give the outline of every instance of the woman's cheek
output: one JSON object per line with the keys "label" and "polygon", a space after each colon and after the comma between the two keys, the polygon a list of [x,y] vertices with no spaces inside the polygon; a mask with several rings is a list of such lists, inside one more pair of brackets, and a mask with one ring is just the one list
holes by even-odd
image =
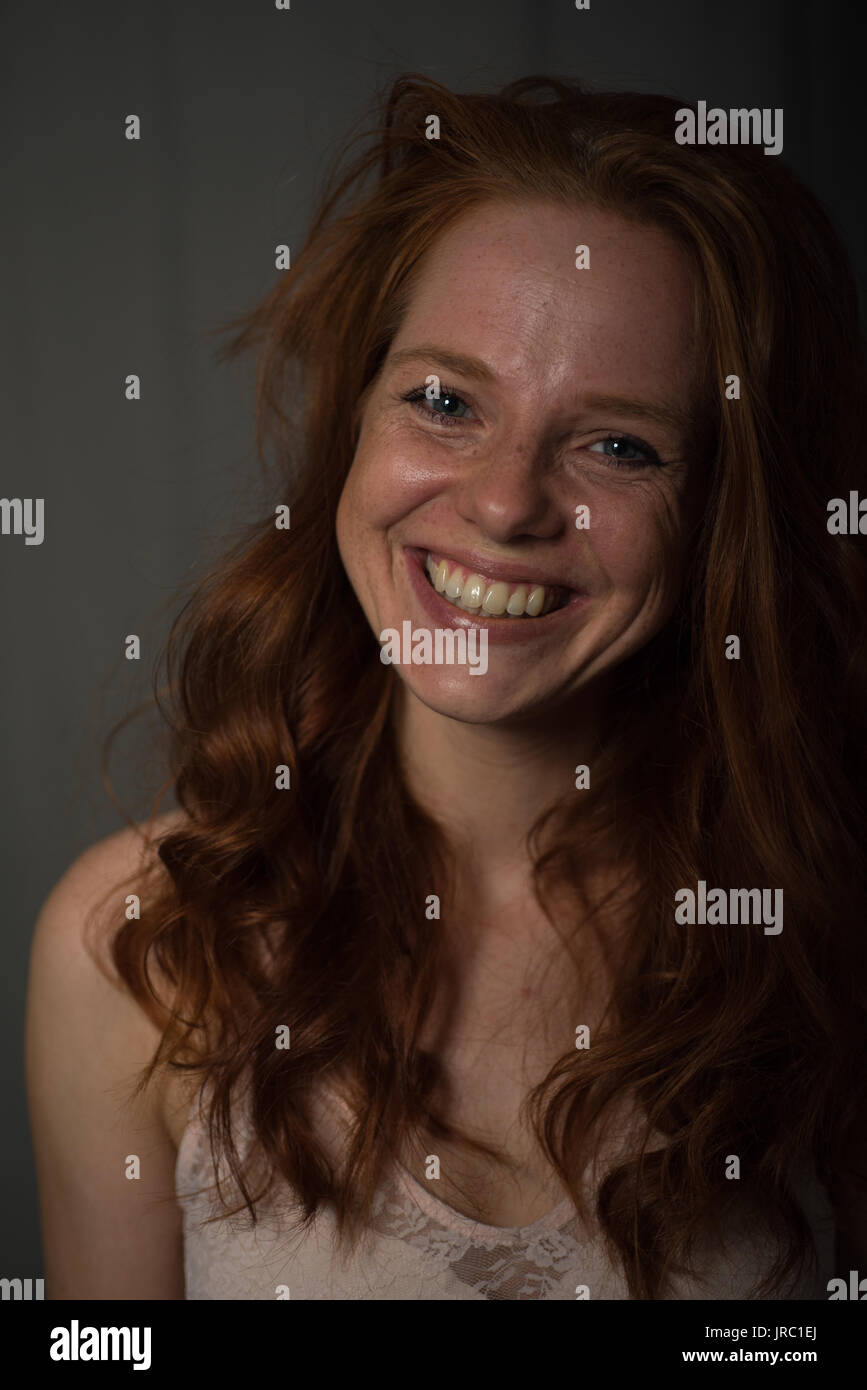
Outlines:
{"label": "woman's cheek", "polygon": [[363,447],[358,450],[349,473],[345,492],[347,506],[355,509],[371,529],[385,529],[396,524],[443,489],[448,480],[443,468],[428,458],[426,451],[419,448],[418,441],[398,432],[390,431],[383,437],[371,436]]}
{"label": "woman's cheek", "polygon": [[635,481],[629,490],[622,486],[608,493],[596,487],[589,509],[590,515],[586,536],[597,563],[616,587],[633,587],[642,589],[655,582],[655,587],[675,585],[679,565],[680,537],[679,498],[657,485]]}

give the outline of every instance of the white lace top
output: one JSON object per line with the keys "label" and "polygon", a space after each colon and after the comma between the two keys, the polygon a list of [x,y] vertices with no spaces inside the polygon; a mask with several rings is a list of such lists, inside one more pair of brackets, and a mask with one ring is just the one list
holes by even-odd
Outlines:
{"label": "white lace top", "polygon": [[[245,1210],[207,1225],[202,1220],[222,1210],[211,1192],[194,1196],[190,1190],[214,1182],[206,1127],[197,1098],[177,1154],[176,1191],[183,1211],[186,1297],[192,1300],[314,1299],[319,1300],[520,1300],[630,1299],[624,1276],[611,1265],[599,1230],[587,1232],[569,1198],[528,1227],[506,1228],[484,1225],[456,1211],[437,1197],[434,1180],[424,1186],[400,1165],[377,1195],[373,1220],[363,1242],[351,1256],[338,1251],[332,1212],[322,1209],[306,1232],[290,1230],[299,1210],[287,1189],[271,1195],[253,1227]],[[757,1276],[765,1271],[774,1252],[751,1234],[746,1221],[722,1256],[709,1256],[702,1265],[703,1277],[675,1282],[669,1297],[683,1299],[732,1299],[746,1297]],[[833,1275],[833,1220],[825,1189],[812,1182],[803,1191],[820,1250],[818,1271],[777,1294],[776,1298],[827,1298],[826,1283]],[[335,1093],[323,1101],[322,1117],[345,1135],[348,1107]]]}

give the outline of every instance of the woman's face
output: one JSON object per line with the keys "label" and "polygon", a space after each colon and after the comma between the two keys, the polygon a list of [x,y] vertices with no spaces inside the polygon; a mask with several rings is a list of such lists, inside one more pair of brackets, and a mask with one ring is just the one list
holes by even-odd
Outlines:
{"label": "woman's face", "polygon": [[[685,254],[664,231],[582,206],[571,210],[545,202],[480,205],[441,236],[421,266],[404,318],[365,404],[357,447],[337,512],[337,541],[348,577],[378,641],[389,630],[477,630],[470,652],[481,653],[480,632],[487,632],[487,670],[459,664],[403,664],[396,668],[412,695],[443,715],[478,724],[521,720],[564,706],[649,640],[669,618],[680,587],[690,409],[693,398],[692,282]],[[578,246],[589,248],[589,266],[576,268]]]}

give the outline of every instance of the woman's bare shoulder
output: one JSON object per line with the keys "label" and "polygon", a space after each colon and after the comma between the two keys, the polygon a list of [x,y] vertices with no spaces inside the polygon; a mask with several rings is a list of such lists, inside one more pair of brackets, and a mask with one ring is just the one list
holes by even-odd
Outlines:
{"label": "woman's bare shoulder", "polygon": [[[150,1060],[163,1032],[120,980],[110,958],[110,943],[118,924],[123,922],[127,895],[140,885],[144,873],[160,871],[156,849],[163,836],[183,826],[187,815],[174,809],[146,822],[123,828],[88,846],[71,862],[44,900],[36,922],[31,950],[30,981],[31,1015],[40,1017],[40,1002],[64,981],[76,981],[78,1007],[93,1009],[96,1023],[112,1023],[115,1057],[119,1068],[128,1067],[130,1074]],[[161,1121],[165,1117],[167,1101],[176,1094],[177,1085],[155,1077],[151,1093]],[[149,969],[159,992],[159,973],[149,961]],[[173,1123],[169,1132],[177,1133]]]}
{"label": "woman's bare shoulder", "polygon": [[45,904],[57,897],[69,900],[87,900],[91,909],[98,900],[101,888],[110,889],[126,878],[135,876],[156,860],[156,845],[168,834],[183,827],[187,819],[186,812],[175,809],[145,821],[121,828],[87,847],[74,859],[55,885]]}

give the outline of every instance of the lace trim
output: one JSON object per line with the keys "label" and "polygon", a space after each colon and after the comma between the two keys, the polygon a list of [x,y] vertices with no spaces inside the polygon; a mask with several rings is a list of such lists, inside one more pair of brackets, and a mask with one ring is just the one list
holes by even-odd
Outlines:
{"label": "lace trim", "polygon": [[[576,1279],[588,1241],[579,1237],[580,1221],[568,1199],[533,1225],[523,1228],[498,1228],[471,1221],[423,1190],[403,1169],[377,1196],[370,1225],[378,1234],[401,1241],[420,1251],[442,1273],[447,1273],[488,1300],[542,1300],[551,1298],[566,1278]],[[560,1225],[555,1224],[558,1215],[569,1210],[573,1214]],[[410,1184],[428,1198],[427,1211]],[[443,1210],[443,1221],[430,1208],[431,1201]],[[458,1230],[452,1216],[457,1216],[466,1229]]]}

